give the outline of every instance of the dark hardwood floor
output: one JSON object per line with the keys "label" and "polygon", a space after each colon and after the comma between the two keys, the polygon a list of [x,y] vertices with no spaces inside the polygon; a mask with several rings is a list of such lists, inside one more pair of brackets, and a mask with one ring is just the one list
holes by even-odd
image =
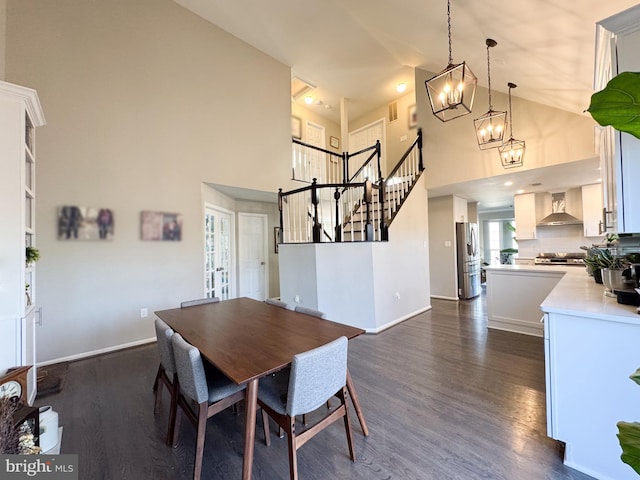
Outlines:
{"label": "dark hardwood floor", "polygon": [[[352,479],[467,480],[484,479],[517,480],[523,479],[584,480],[591,478],[563,465],[558,443],[546,436],[543,339],[487,329],[483,298],[458,303],[433,299],[433,309],[379,334],[362,336],[350,342],[349,365],[370,431],[370,437],[363,437],[353,410],[352,420],[357,461],[350,462],[343,425],[336,423],[304,445],[297,456],[300,479]],[[163,445],[167,419],[168,395],[163,396],[163,410],[154,417],[152,385],[158,364],[157,347],[153,344],[71,363],[63,392],[37,400],[36,405],[53,405],[64,428],[61,453],[79,453],[80,479],[189,479],[192,473],[195,446],[195,430],[185,417],[180,426],[180,444],[175,450]],[[209,420],[202,479],[241,479],[244,418],[227,410]],[[287,441],[273,436],[271,447],[267,447],[258,421],[254,463],[254,479],[288,479]]]}

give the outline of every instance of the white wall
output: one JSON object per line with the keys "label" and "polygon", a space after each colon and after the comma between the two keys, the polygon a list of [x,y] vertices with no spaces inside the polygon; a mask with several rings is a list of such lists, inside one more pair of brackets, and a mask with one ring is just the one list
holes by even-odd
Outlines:
{"label": "white wall", "polygon": [[[43,258],[38,264],[38,302],[44,311],[44,325],[38,329],[38,361],[45,361],[153,338],[152,317],[140,319],[140,308],[147,307],[150,311],[177,306],[181,300],[203,295],[203,181],[274,192],[290,178],[290,69],[168,0],[113,0],[106,2],[27,0],[9,0],[7,11],[7,80],[37,89],[49,124],[38,131],[37,243]],[[66,204],[107,207],[114,210],[115,236],[111,242],[66,242],[56,240],[56,207]],[[140,242],[140,212],[144,210],[181,212],[184,222],[182,242]]]}
{"label": "white wall", "polygon": [[456,252],[454,201],[453,195],[428,199],[429,242],[430,274],[431,297],[455,300],[458,300],[457,285]]}

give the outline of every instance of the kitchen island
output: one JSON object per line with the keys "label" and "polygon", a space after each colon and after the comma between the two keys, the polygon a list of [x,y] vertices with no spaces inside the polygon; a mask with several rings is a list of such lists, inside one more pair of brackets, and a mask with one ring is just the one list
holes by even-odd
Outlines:
{"label": "kitchen island", "polygon": [[[621,451],[616,434],[618,421],[640,421],[640,387],[628,378],[640,365],[640,318],[634,306],[617,304],[616,298],[604,297],[604,286],[597,283],[580,267],[518,266],[487,267],[487,307],[505,317],[528,318],[532,328],[535,322],[543,326],[545,359],[547,435],[566,444],[564,464],[600,480],[635,480],[639,477],[631,468],[620,460]],[[494,328],[503,328],[502,318],[494,319]],[[490,302],[490,296],[501,294],[500,302]],[[540,296],[551,284],[550,291],[539,301]]]}
{"label": "kitchen island", "polygon": [[615,298],[604,296],[604,288],[583,272],[568,271],[542,303],[541,308],[544,313],[545,364],[547,413],[547,435],[566,443],[564,463],[595,478],[605,480],[635,480],[639,477],[631,468],[620,460],[621,449],[616,434],[618,421],[640,421],[640,387],[628,378],[640,365],[640,318],[634,306],[618,304]]}

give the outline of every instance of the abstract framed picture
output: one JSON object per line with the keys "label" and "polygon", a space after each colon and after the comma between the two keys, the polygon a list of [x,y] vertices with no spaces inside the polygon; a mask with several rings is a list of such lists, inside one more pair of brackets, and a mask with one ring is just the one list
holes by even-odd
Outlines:
{"label": "abstract framed picture", "polygon": [[114,217],[113,212],[110,208],[92,207],[84,207],[73,205],[59,206],[57,214],[58,240],[81,241],[112,240],[114,233]]}
{"label": "abstract framed picture", "polygon": [[147,211],[141,211],[141,240],[146,241],[181,241],[182,225],[182,215],[175,213]]}

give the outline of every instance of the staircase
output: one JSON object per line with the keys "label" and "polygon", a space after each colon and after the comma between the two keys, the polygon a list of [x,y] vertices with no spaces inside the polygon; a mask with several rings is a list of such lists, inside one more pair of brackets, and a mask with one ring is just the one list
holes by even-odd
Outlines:
{"label": "staircase", "polygon": [[[345,180],[340,183],[319,183],[315,177],[310,185],[288,192],[279,191],[280,231],[280,243],[298,243],[388,241],[388,228],[397,214],[424,170],[422,158],[422,131],[418,130],[418,136],[386,178],[382,178],[380,170],[380,146],[379,141],[373,146],[352,154],[345,153],[341,156],[294,140],[294,158],[322,158],[319,153],[327,156],[329,166],[336,157],[342,159],[342,176]],[[350,163],[367,152],[372,152],[352,177],[347,179]],[[333,179],[338,176],[335,166],[330,175]],[[304,149],[313,150],[306,155]],[[296,174],[294,166],[294,179]]]}

